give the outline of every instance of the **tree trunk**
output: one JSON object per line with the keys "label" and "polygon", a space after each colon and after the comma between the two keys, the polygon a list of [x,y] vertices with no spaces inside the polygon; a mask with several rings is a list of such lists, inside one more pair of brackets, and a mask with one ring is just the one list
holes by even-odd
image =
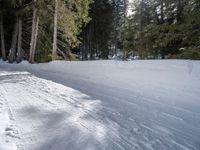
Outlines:
{"label": "tree trunk", "polygon": [[55,60],[57,57],[57,52],[56,54],[57,50],[57,25],[58,21],[57,23],[58,19],[58,0],[55,0],[55,5],[54,20],[54,28],[53,41],[53,45],[52,56],[52,60]]}
{"label": "tree trunk", "polygon": [[144,0],[141,0],[140,5],[140,28],[139,26],[140,30],[139,28],[140,33],[139,40],[140,41],[139,44],[139,51],[138,51],[140,59],[143,59],[143,38],[141,34],[141,33],[143,30],[143,23],[144,19],[143,21],[144,17],[143,19],[144,15],[143,9],[144,5]]}
{"label": "tree trunk", "polygon": [[144,14],[143,10],[144,0],[141,0],[140,5],[140,31],[143,31],[143,20]]}
{"label": "tree trunk", "polygon": [[[29,61],[30,63],[34,63],[35,50],[37,41],[38,30],[39,22],[39,17],[37,15],[37,9],[34,5],[33,15],[32,22],[32,28],[31,39],[30,48]],[[36,0],[34,1],[36,4]]]}
{"label": "tree trunk", "polygon": [[87,50],[85,49],[87,49],[86,42],[86,27],[83,31],[83,44],[82,55],[82,59],[83,61],[86,60],[87,51],[86,53]]}
{"label": "tree trunk", "polygon": [[17,42],[18,28],[18,24],[19,20],[18,22],[18,16],[15,23],[13,34],[12,36],[12,40],[11,47],[9,57],[9,63],[13,63],[15,61],[16,57],[16,46]]}
{"label": "tree trunk", "polygon": [[161,4],[161,19],[160,23],[163,24],[164,22],[164,4],[162,0],[160,6]]}
{"label": "tree trunk", "polygon": [[88,56],[90,56],[91,52],[90,39],[90,23],[88,24],[87,35],[87,39],[88,51],[87,49],[88,53],[87,57],[89,59],[91,58],[89,57]]}
{"label": "tree trunk", "polygon": [[184,3],[180,0],[177,0],[176,4],[177,2],[176,6],[177,4],[177,10],[176,15],[177,23],[181,23],[182,19],[182,17],[183,7],[184,7],[182,3]]}
{"label": "tree trunk", "polygon": [[[121,18],[117,16],[115,19],[115,33],[114,37],[115,35],[114,42],[114,56],[117,56],[117,52],[118,42],[118,29],[117,28],[119,24],[119,18]],[[117,0],[116,8],[117,6],[116,10],[116,14],[119,14],[119,3]]]}
{"label": "tree trunk", "polygon": [[32,62],[33,64],[34,60],[36,49],[37,41],[39,26],[39,18],[37,15],[36,20],[35,33],[34,37],[34,41],[32,53]]}
{"label": "tree trunk", "polygon": [[3,21],[3,17],[4,16],[0,15],[0,32],[1,36],[0,34],[1,44],[1,48],[2,58],[5,62],[6,58],[5,45],[4,36],[4,32]]}
{"label": "tree trunk", "polygon": [[89,39],[90,49],[90,60],[93,60],[93,56],[94,52],[93,49],[93,45],[92,45],[94,41],[93,38],[93,33],[92,35],[93,31],[93,23],[94,25],[93,21],[91,21],[89,31],[89,37],[90,41]]}
{"label": "tree trunk", "polygon": [[35,30],[36,20],[37,11],[35,7],[33,11],[32,26],[31,39],[30,46],[29,61],[31,63],[35,62],[34,61],[33,59],[32,61],[33,56],[33,52],[34,40],[35,35],[34,37],[35,34]]}
{"label": "tree trunk", "polygon": [[88,45],[89,47],[88,42],[88,24],[85,29],[85,34],[84,39],[85,37],[85,60],[88,60],[88,55],[89,49]]}
{"label": "tree trunk", "polygon": [[17,50],[17,63],[21,62],[21,56],[22,42],[22,20],[23,19],[19,18],[18,23],[18,37]]}

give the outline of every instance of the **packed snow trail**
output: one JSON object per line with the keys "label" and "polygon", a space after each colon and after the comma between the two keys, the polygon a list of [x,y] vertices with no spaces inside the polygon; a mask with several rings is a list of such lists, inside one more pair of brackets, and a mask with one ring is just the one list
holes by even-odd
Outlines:
{"label": "packed snow trail", "polygon": [[7,105],[7,112],[9,119],[3,134],[7,142],[16,143],[17,149],[22,150],[53,150],[60,149],[58,150],[73,149],[100,149],[104,147],[105,135],[109,134],[108,129],[116,126],[108,120],[102,120],[96,113],[101,108],[100,101],[91,99],[86,95],[65,86],[42,79],[36,77],[26,72],[10,72],[0,71],[0,84],[1,98]]}
{"label": "packed snow trail", "polygon": [[200,144],[200,61],[188,61],[168,60],[166,61],[135,61],[131,62],[109,61],[83,62],[63,62],[59,61],[50,63],[31,65],[26,63],[11,65],[0,61],[0,150],[59,150],[129,150],[137,149],[140,150],[165,150],[200,150]]}

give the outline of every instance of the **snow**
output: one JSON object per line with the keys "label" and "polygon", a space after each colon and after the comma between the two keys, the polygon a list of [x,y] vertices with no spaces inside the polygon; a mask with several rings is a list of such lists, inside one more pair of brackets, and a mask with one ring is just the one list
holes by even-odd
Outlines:
{"label": "snow", "polygon": [[25,62],[18,64],[8,64],[4,62],[0,61],[0,150],[82,150],[131,150],[135,149],[142,150],[158,150],[162,149],[171,150],[200,150],[200,144],[200,66],[200,61],[182,60],[140,60],[124,62],[111,60],[113,61],[97,61],[75,62],[54,61],[49,63],[37,64],[32,65]]}

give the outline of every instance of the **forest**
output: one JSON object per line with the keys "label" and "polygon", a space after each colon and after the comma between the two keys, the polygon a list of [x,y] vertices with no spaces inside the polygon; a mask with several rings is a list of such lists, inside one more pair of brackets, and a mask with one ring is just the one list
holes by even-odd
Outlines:
{"label": "forest", "polygon": [[200,150],[200,0],[0,0],[0,150]]}
{"label": "forest", "polygon": [[0,55],[2,59],[11,63],[15,62],[19,63],[23,60],[27,60],[31,63],[38,62],[45,62],[53,60],[86,60],[109,59],[120,59],[124,60],[133,59],[168,59],[172,58],[181,59],[200,59],[200,0],[136,0],[132,1],[124,0],[0,0],[0,48],[1,50]]}

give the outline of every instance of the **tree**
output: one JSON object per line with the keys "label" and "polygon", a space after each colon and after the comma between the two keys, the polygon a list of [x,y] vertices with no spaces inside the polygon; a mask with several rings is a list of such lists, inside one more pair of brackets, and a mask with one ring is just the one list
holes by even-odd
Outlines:
{"label": "tree", "polygon": [[[14,62],[15,60],[19,62],[23,59],[28,59],[30,63],[34,63],[36,61],[47,61],[51,58],[55,59],[54,55],[52,55],[53,52],[50,50],[54,49],[54,53],[58,55],[58,59],[65,58],[70,53],[70,49],[78,45],[79,41],[79,35],[83,26],[90,20],[88,15],[89,7],[91,0],[74,0],[70,1],[62,0],[44,0],[21,0],[19,1],[15,0],[10,1],[3,1],[1,7],[0,16],[1,46],[2,56],[5,59],[6,50],[4,54],[4,49],[10,49],[9,50],[9,62]],[[55,2],[57,2],[59,9],[55,9]],[[4,18],[6,21],[6,25],[4,28]],[[3,16],[5,11],[8,15]],[[6,31],[4,35],[4,30]],[[52,49],[52,44],[54,46]],[[8,48],[9,43],[10,47]],[[5,41],[3,37],[5,37]],[[11,43],[8,41],[12,41]]]}
{"label": "tree", "polygon": [[107,0],[95,0],[91,5],[90,15],[91,19],[91,21],[84,28],[82,34],[81,34],[83,38],[82,41],[81,49],[82,57],[83,61],[88,59],[88,55],[89,53],[91,60],[94,56],[98,58],[108,59],[109,54],[111,54],[113,42],[115,41],[112,39],[116,38],[113,36],[114,30],[114,21],[115,16],[114,12],[115,6],[113,1]]}
{"label": "tree", "polygon": [[0,14],[0,32],[1,46],[1,51],[3,60],[6,60],[6,56],[5,47],[4,35],[4,31],[3,20],[3,16],[4,15]]}
{"label": "tree", "polygon": [[30,63],[34,63],[34,60],[36,48],[38,35],[39,25],[39,17],[37,13],[38,13],[37,2],[39,1],[35,0],[33,2],[33,10],[32,25],[31,39],[30,48],[29,61]]}
{"label": "tree", "polygon": [[57,57],[57,51],[56,53],[57,49],[57,26],[58,22],[57,24],[58,20],[58,0],[55,0],[55,6],[54,21],[54,28],[53,41],[53,45],[52,56],[52,60],[55,60]]}
{"label": "tree", "polygon": [[143,0],[137,0],[133,6],[134,13],[129,17],[127,27],[125,30],[124,52],[129,53],[131,49],[139,53],[133,53],[136,55],[140,55],[140,58],[146,58],[151,57],[157,58],[162,56],[162,58],[169,57],[172,55],[177,55],[181,53],[180,49],[184,47],[186,49],[191,49],[192,46],[194,49],[198,49],[198,38],[200,34],[198,30],[199,30],[199,14],[199,8],[198,1],[192,0],[187,1],[185,0],[175,0],[177,1],[169,0],[153,0],[149,1]]}

